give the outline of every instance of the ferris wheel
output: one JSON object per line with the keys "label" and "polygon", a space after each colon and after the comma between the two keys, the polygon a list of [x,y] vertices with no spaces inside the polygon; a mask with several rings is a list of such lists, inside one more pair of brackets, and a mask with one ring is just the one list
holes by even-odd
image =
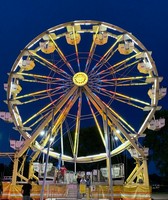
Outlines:
{"label": "ferris wheel", "polygon": [[[95,162],[107,159],[107,148],[112,156],[116,156],[127,149],[135,159],[141,159],[147,157],[147,152],[138,142],[139,137],[143,136],[145,130],[154,116],[155,111],[160,108],[157,101],[164,96],[159,86],[162,78],[158,77],[158,73],[154,62],[149,51],[144,46],[139,40],[130,33],[117,26],[104,22],[88,20],[82,20],[65,23],[51,28],[34,38],[21,52],[14,64],[9,74],[7,96],[9,109],[16,127],[25,142],[18,154],[22,156],[29,146],[35,152],[41,152],[46,153],[46,145],[50,141],[51,146],[61,141],[61,147],[60,151],[50,151],[49,155],[56,158],[62,157],[62,160],[69,162],[84,163]],[[82,146],[90,144],[90,136],[85,142],[81,138],[81,130],[86,127],[97,126],[97,137],[102,144],[101,153],[96,145],[96,141],[92,141],[93,147],[95,144],[95,151],[85,155],[81,151]],[[115,136],[118,140],[117,146],[113,149],[109,149],[107,143],[108,134]],[[69,152],[64,147],[64,141],[69,140]],[[45,135],[41,136],[41,131],[45,131]]]}

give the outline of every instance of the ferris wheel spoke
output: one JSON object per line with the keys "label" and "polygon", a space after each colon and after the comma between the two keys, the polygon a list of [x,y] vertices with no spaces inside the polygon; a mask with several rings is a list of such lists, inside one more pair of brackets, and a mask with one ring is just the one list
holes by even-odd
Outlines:
{"label": "ferris wheel spoke", "polygon": [[[130,130],[134,133],[136,133],[135,129],[125,120],[115,111],[113,110],[115,109],[113,109],[108,105],[104,102],[103,102],[105,106],[106,104],[106,106],[111,112],[119,121],[119,122],[122,126],[123,127],[129,132]],[[118,135],[117,132],[116,135]]]}
{"label": "ferris wheel spoke", "polygon": [[43,84],[44,86],[44,84],[48,86],[49,85],[53,87],[59,88],[59,87],[63,88],[72,86],[70,85],[72,84],[68,81],[70,80],[65,81],[67,80],[59,82],[55,82],[47,81],[49,82],[37,80],[24,79],[23,81],[22,79],[23,82],[36,83],[40,85],[41,84]]}
{"label": "ferris wheel spoke", "polygon": [[108,96],[110,96],[113,95],[111,96],[117,100],[118,100],[118,98],[122,100],[131,102],[131,101],[142,104],[142,105],[149,106],[150,104],[149,103],[135,98],[125,95],[121,93],[116,92],[107,90],[104,88],[99,88],[99,90],[107,94],[112,94]]}
{"label": "ferris wheel spoke", "polygon": [[63,53],[56,43],[55,41],[49,33],[49,36],[55,46],[56,50],[64,62],[71,72],[72,74],[76,74],[75,73],[71,65],[68,61]]}
{"label": "ferris wheel spoke", "polygon": [[[34,60],[41,65],[46,67],[54,73],[56,73],[60,75],[66,79],[70,78],[70,75],[68,73],[64,72],[62,74],[62,71],[60,71],[63,69],[56,67],[58,68],[55,68],[48,63],[52,63],[53,61],[52,62],[47,60],[46,62],[46,59],[41,61],[40,62],[40,58],[43,58],[44,57],[39,56],[41,57],[39,58],[37,58],[33,57]],[[53,66],[58,66],[56,64]],[[62,69],[60,70],[57,69]]]}
{"label": "ferris wheel spoke", "polygon": [[[111,115],[116,119],[114,120],[118,122],[116,123],[121,125],[119,126],[123,127],[121,128],[128,132],[131,131],[131,132],[135,132],[134,128],[127,122],[116,112],[105,103],[101,100],[100,100],[98,96],[90,92],[92,91],[88,90],[90,89],[86,87],[86,93],[89,99],[100,114],[105,121],[106,117],[105,110],[101,108],[107,107],[111,113]],[[108,124],[110,127],[114,127],[113,122],[113,120],[107,120]],[[123,137],[122,136],[117,134],[118,137],[122,143],[125,141]],[[120,128],[118,126],[116,127]],[[95,98],[96,100],[93,99]]]}
{"label": "ferris wheel spoke", "polygon": [[[102,100],[102,102],[111,112],[111,114],[112,112],[114,116],[118,119],[119,119],[121,124],[124,124],[128,127],[124,129],[127,129],[128,131],[128,129],[132,131],[133,132],[135,132],[134,128],[129,124],[128,125],[128,121],[127,123],[119,114],[116,113],[118,112],[115,111],[108,105],[104,102]],[[92,100],[92,102],[99,112],[103,117],[103,112],[101,112],[101,108],[100,110],[99,106],[97,106]],[[95,95],[98,100],[100,98],[95,94],[93,95]],[[109,122],[110,128],[112,126],[111,122],[110,124]],[[126,127],[124,125],[121,126]]]}
{"label": "ferris wheel spoke", "polygon": [[132,146],[142,155],[144,155],[144,153],[136,144],[133,140],[132,141],[130,136],[131,135],[129,135],[122,125],[122,124],[119,123],[117,118],[110,112],[112,111],[107,110],[107,114],[106,111],[105,106],[97,96],[92,93],[89,88],[85,85],[84,87],[87,94],[92,103],[96,104],[95,103],[95,102],[99,104],[101,110],[102,108],[103,112],[104,117],[103,115],[104,118],[102,119],[106,119],[106,117],[109,117],[114,125],[121,130],[122,134],[124,135],[125,139],[129,140]]}
{"label": "ferris wheel spoke", "polygon": [[23,121],[23,125],[25,125],[32,120],[40,115],[42,115],[44,111],[45,113],[47,110],[47,113],[49,108],[51,110],[53,107],[54,103],[55,103],[61,99],[64,95],[61,95],[61,97],[60,95],[58,99],[56,99],[50,103],[48,104],[37,112],[30,117],[24,122]]}
{"label": "ferris wheel spoke", "polygon": [[128,105],[132,106],[141,110],[145,109],[144,108],[144,106],[140,106],[127,100],[125,100],[119,97],[113,96],[115,95],[110,95],[109,93],[104,91],[105,92],[100,92],[100,90],[96,90],[95,89],[96,93],[103,95],[103,96],[111,98],[111,101],[115,100],[119,102],[124,103]]}
{"label": "ferris wheel spoke", "polygon": [[[38,58],[44,62],[44,66],[48,67],[53,71],[58,73],[63,76],[65,73],[66,77],[67,77],[71,76],[66,72],[58,67],[54,64],[43,57],[37,54],[35,51],[29,50],[29,53],[34,56]],[[36,61],[38,61],[37,58]]]}
{"label": "ferris wheel spoke", "polygon": [[72,94],[74,94],[77,89],[77,87],[75,86],[67,93],[69,94],[64,95],[61,100],[61,102],[60,100],[54,108],[54,111],[49,113],[49,114],[43,121],[33,134],[31,138],[25,142],[25,146],[20,150],[19,154],[20,156],[24,154],[22,153],[24,153],[26,149],[26,145],[30,145],[30,143],[31,143],[39,136],[40,132],[41,131],[42,131],[45,126],[49,124],[49,122],[52,120],[53,112],[55,116],[56,115],[62,107]]}
{"label": "ferris wheel spoke", "polygon": [[45,84],[49,85],[47,84],[58,85],[63,85],[63,83],[58,83],[57,81],[57,83],[49,81],[50,80],[39,80],[35,79],[37,80],[27,79],[21,80],[24,82],[36,83],[41,84]]}
{"label": "ferris wheel spoke", "polygon": [[54,122],[54,124],[52,132],[55,133],[55,132],[60,124],[62,124],[65,120],[70,110],[74,104],[77,100],[79,96],[79,95],[78,91],[77,93],[72,94],[71,98],[66,102],[65,103],[63,111],[61,112]]}
{"label": "ferris wheel spoke", "polygon": [[45,59],[42,59],[44,58],[38,55],[37,56],[39,57],[35,58],[37,57],[33,57],[33,60],[40,64],[40,65],[45,67],[52,71],[53,73],[57,73],[62,76],[62,77],[67,78],[67,75],[65,73],[61,73],[58,69],[60,68],[56,67],[58,66],[56,65],[55,64],[56,68],[51,65],[52,63],[52,62]]}
{"label": "ferris wheel spoke", "polygon": [[[105,70],[99,71],[101,72],[96,71],[95,74],[97,73],[99,75],[104,73],[108,71],[110,71],[111,74],[117,73],[117,72],[130,67],[130,66],[134,65],[140,61],[138,60],[139,61],[134,61],[131,63],[126,65],[126,63],[136,57],[142,53],[140,52],[139,52],[135,54],[130,57],[127,58],[119,62],[112,65]],[[118,68],[123,67],[120,69]],[[124,67],[121,66],[125,65],[124,66]]]}
{"label": "ferris wheel spoke", "polygon": [[[69,126],[66,120],[66,117],[64,121],[63,119],[61,126],[60,124],[60,127],[58,127],[55,134],[54,135],[55,139],[52,144],[53,145],[58,143],[56,142],[59,142],[61,138],[62,137],[58,136],[58,132],[60,128],[63,124],[65,124],[66,130],[63,130],[63,136],[67,134],[68,134],[68,136],[71,148],[72,154],[73,152],[73,141],[70,131],[74,126],[75,128],[75,120],[70,122],[74,124],[71,125],[71,123]],[[64,155],[63,153],[62,155]],[[55,137],[56,136],[58,137]]]}
{"label": "ferris wheel spoke", "polygon": [[74,41],[74,44],[75,48],[76,56],[78,67],[79,73],[81,71],[79,57],[78,48],[77,44],[76,40],[77,41],[75,32],[75,28],[73,25],[72,29],[73,31],[73,35],[74,39],[73,37]]}
{"label": "ferris wheel spoke", "polygon": [[[115,51],[114,49],[111,53],[110,51],[109,53],[106,57],[102,59],[101,63],[96,67],[98,67],[93,74],[93,75],[98,74],[99,74],[99,70],[107,63],[117,50],[116,48]],[[107,70],[102,70],[104,72]],[[101,75],[101,72],[100,73]]]}
{"label": "ferris wheel spoke", "polygon": [[[99,71],[102,66],[107,62],[108,62],[108,61],[113,55],[117,50],[118,49],[114,50],[114,48],[122,38],[123,37],[122,35],[118,37],[118,38],[113,44],[106,52],[96,64],[92,69],[90,73],[93,73],[94,70],[96,74],[97,72],[98,71]],[[99,69],[96,69],[97,68]]]}
{"label": "ferris wheel spoke", "polygon": [[135,66],[138,62],[139,64],[139,60],[136,61],[129,64],[122,64],[117,66],[113,71],[113,72],[110,73],[112,74],[116,74],[121,71],[128,69],[130,67]]}
{"label": "ferris wheel spoke", "polygon": [[94,112],[90,102],[87,96],[86,97],[87,101],[89,106],[94,119],[95,123],[97,127],[102,141],[104,146],[106,146],[104,137],[100,126],[96,116],[95,112]]}
{"label": "ferris wheel spoke", "polygon": [[[32,97],[37,97],[41,95],[43,96],[44,95],[46,96],[46,92],[49,92],[56,89],[49,89],[45,90],[38,91],[31,93],[20,96],[15,97],[15,99],[18,99],[16,100],[24,98],[30,97],[34,96]],[[43,94],[44,92],[45,94]]]}
{"label": "ferris wheel spoke", "polygon": [[75,136],[74,134],[74,145],[73,154],[76,159],[78,153],[79,141],[80,127],[81,110],[82,106],[82,94],[80,89],[80,91],[78,103],[78,107],[76,119]]}
{"label": "ferris wheel spoke", "polygon": [[85,70],[84,70],[87,74],[88,71],[93,57],[96,47],[95,39],[98,33],[100,26],[97,26],[95,34],[95,37],[93,39],[90,50],[88,56],[85,67]]}
{"label": "ferris wheel spoke", "polygon": [[88,73],[91,62],[96,48],[96,44],[93,42],[92,41],[92,45],[90,49],[86,63],[84,72],[87,73]]}
{"label": "ferris wheel spoke", "polygon": [[[31,128],[32,128],[39,123],[45,119],[46,119],[49,114],[52,110],[52,108],[48,109],[44,112],[46,113],[42,113],[38,116],[40,117],[34,121],[33,122],[33,123],[28,126]],[[24,125],[26,124],[25,122]],[[36,117],[38,117],[37,115]]]}
{"label": "ferris wheel spoke", "polygon": [[[119,66],[125,63],[138,56],[142,53],[140,52],[139,52],[135,54],[117,63],[111,66],[110,69],[115,68],[118,66]],[[134,62],[133,63],[134,65]]]}
{"label": "ferris wheel spoke", "polygon": [[123,99],[135,102],[145,105],[149,105],[147,106],[151,105],[149,103],[135,98],[125,95],[124,94],[111,91],[109,91],[110,93],[117,96],[122,98]]}
{"label": "ferris wheel spoke", "polygon": [[[35,96],[26,96],[26,98],[31,97],[32,97],[32,99],[19,102],[20,105],[31,103],[41,100],[50,98],[54,96],[55,97],[57,95],[62,95],[60,96],[64,95],[67,90],[62,91],[62,89],[59,93],[58,90],[61,90],[59,89],[56,91],[55,89],[54,92],[49,91],[51,92],[50,95],[46,95],[48,94],[38,97],[40,96],[33,95]],[[17,100],[21,98],[24,98],[24,96],[19,96],[14,99]]]}
{"label": "ferris wheel spoke", "polygon": [[[109,85],[114,86],[114,85],[121,86],[133,86],[137,85],[138,86],[150,84],[145,81],[150,77],[148,76],[138,76],[136,77],[128,77],[120,78],[104,79],[100,78],[99,81],[103,84],[102,87],[111,86]],[[101,88],[101,85],[100,86]]]}
{"label": "ferris wheel spoke", "polygon": [[[122,74],[117,73],[124,70],[128,70],[129,68],[131,69],[133,69],[129,67],[133,67],[137,65],[136,64],[140,61],[138,59],[137,61],[133,61],[133,62],[128,64],[124,63],[123,63],[119,65],[114,69],[111,71],[111,66],[108,68],[99,72],[97,72],[98,77],[99,76],[103,76],[103,78],[108,77],[106,76],[112,75],[114,74],[122,77],[123,76],[123,72]],[[125,71],[124,72],[125,74]]]}
{"label": "ferris wheel spoke", "polygon": [[67,130],[69,140],[72,153],[73,153],[73,147],[74,145],[72,137],[70,131],[72,128],[73,127],[75,126],[75,122],[73,125],[74,126],[69,127],[67,120],[65,120],[65,126]]}
{"label": "ferris wheel spoke", "polygon": [[[64,78],[57,78],[50,76],[46,76],[38,74],[34,74],[19,72],[15,73],[18,75],[20,75],[24,77],[29,77],[33,79],[30,79],[31,80],[30,81],[34,79],[40,81],[42,80],[48,84],[48,83],[55,83],[64,82],[68,80]],[[24,78],[21,80],[23,81],[26,79]],[[29,79],[26,80],[27,82]],[[49,79],[49,82],[48,81]]]}
{"label": "ferris wheel spoke", "polygon": [[[70,90],[65,94],[65,93],[61,95],[56,99],[52,101],[52,102],[48,104],[33,115],[23,123],[23,125],[27,124],[29,122],[40,115],[44,112],[46,112],[46,110],[50,108],[51,109],[54,107],[56,107],[61,104],[60,100],[61,102],[61,99],[65,99],[69,97],[67,96],[71,94],[72,96],[72,91],[74,91],[76,87],[74,87]],[[65,103],[64,100],[62,103]],[[56,114],[58,112],[57,110]]]}

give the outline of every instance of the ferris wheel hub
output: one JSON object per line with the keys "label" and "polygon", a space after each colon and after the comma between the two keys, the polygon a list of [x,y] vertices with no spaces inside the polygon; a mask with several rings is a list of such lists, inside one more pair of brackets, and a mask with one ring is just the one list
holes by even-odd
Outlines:
{"label": "ferris wheel hub", "polygon": [[80,72],[76,73],[73,77],[73,80],[74,84],[78,86],[82,86],[86,85],[88,81],[88,77],[86,73],[82,72]]}

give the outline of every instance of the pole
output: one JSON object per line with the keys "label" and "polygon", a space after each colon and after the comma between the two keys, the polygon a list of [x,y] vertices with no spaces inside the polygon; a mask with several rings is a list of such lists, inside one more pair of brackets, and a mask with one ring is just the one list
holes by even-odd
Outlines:
{"label": "pole", "polygon": [[[65,154],[64,153],[63,139],[63,132],[62,123],[61,126],[61,155]],[[64,165],[64,162],[61,158],[62,162],[62,165]]]}
{"label": "pole", "polygon": [[75,159],[74,165],[74,169],[75,175],[77,170],[76,167],[76,161]]}
{"label": "pole", "polygon": [[107,162],[108,175],[109,179],[109,189],[110,197],[109,199],[113,200],[113,194],[112,189],[113,185],[112,174],[112,165],[110,151],[111,151],[110,144],[110,137],[108,123],[107,107],[105,108],[106,116],[106,120],[104,125],[105,129],[105,136],[106,146]]}
{"label": "pole", "polygon": [[109,161],[108,159],[109,163],[109,165],[110,171],[109,169],[110,175],[109,173],[110,177],[109,175],[110,179],[109,185],[110,191],[110,197],[111,195],[110,199],[113,200],[113,184],[112,169],[112,164],[110,152],[110,139],[109,128],[107,132],[108,138],[108,142],[109,156]]}
{"label": "pole", "polygon": [[51,144],[50,138],[51,140],[52,133],[52,129],[54,121],[54,110],[53,108],[52,121],[51,127],[48,143],[48,145],[46,159],[45,168],[43,182],[41,193],[40,198],[40,200],[43,200],[44,195],[44,191],[46,179],[47,173],[47,169],[49,157],[49,153]]}

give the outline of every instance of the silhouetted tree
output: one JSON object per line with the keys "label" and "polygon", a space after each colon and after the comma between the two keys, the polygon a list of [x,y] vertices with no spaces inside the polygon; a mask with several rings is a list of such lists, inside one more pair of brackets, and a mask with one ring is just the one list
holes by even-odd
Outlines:
{"label": "silhouetted tree", "polygon": [[159,130],[157,131],[153,131],[148,129],[145,131],[146,135],[145,139],[144,140],[144,144],[145,146],[150,148],[150,153],[149,160],[151,160],[155,162],[157,168],[162,176],[164,176],[168,177],[168,138],[168,112],[167,110],[164,110],[156,112],[155,117],[157,119],[161,118],[165,118],[165,126]]}

